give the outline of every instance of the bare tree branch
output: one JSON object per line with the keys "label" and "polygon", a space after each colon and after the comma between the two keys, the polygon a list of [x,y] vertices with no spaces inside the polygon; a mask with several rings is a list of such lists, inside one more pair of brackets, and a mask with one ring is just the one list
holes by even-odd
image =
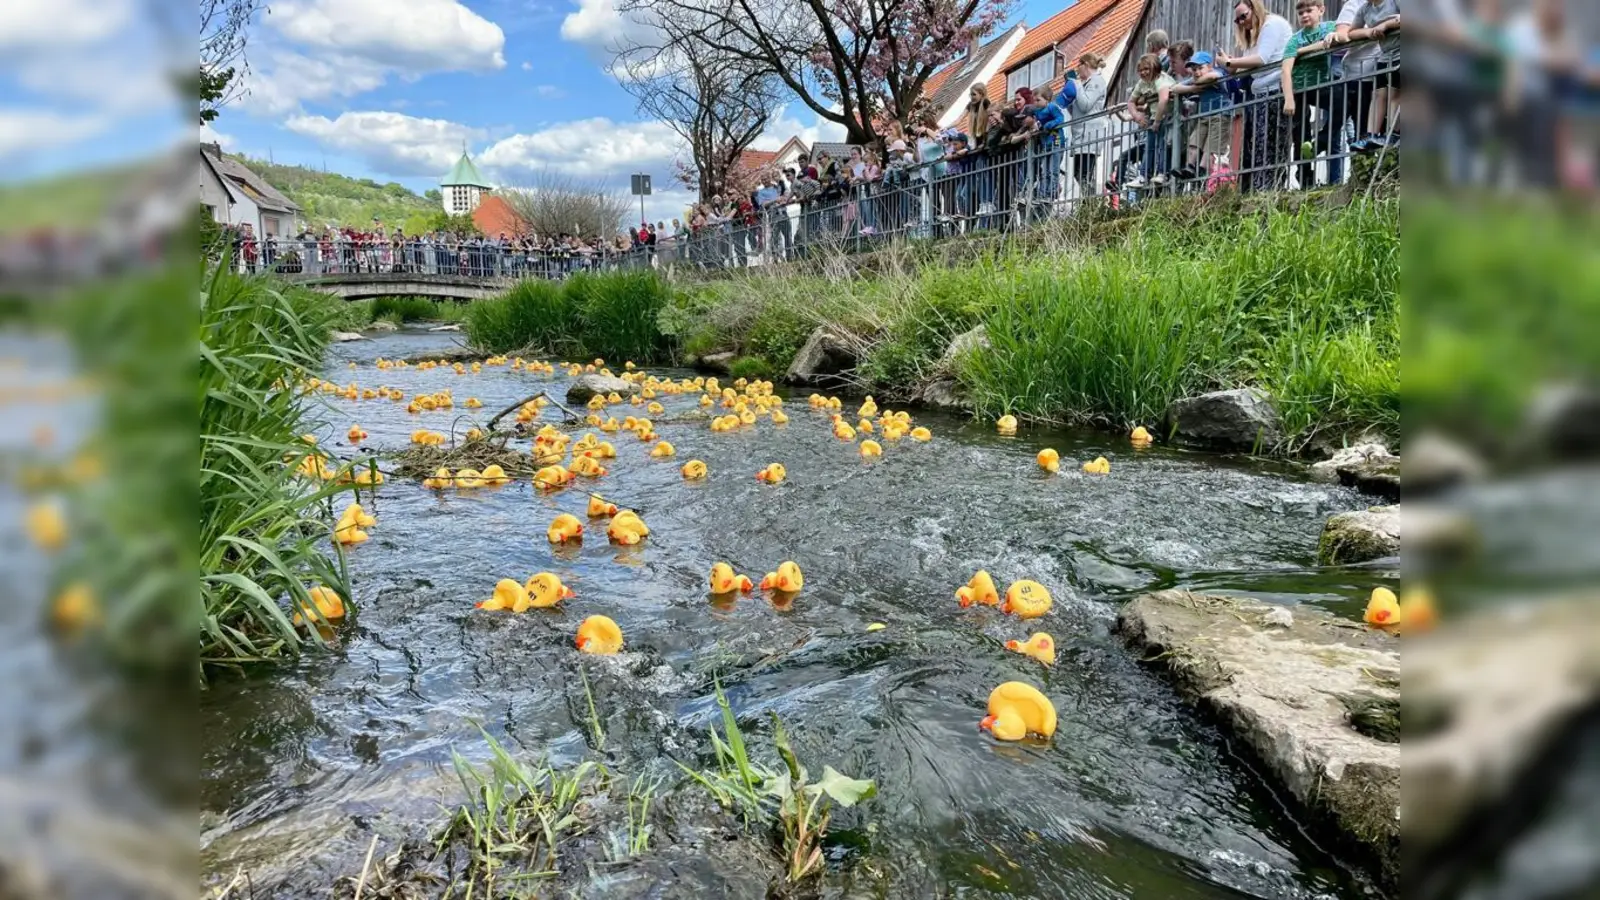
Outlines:
{"label": "bare tree branch", "polygon": [[586,239],[612,237],[631,208],[630,198],[598,183],[589,182],[541,169],[528,180],[501,190],[500,195],[520,221],[519,235],[552,236],[562,234],[574,234]]}

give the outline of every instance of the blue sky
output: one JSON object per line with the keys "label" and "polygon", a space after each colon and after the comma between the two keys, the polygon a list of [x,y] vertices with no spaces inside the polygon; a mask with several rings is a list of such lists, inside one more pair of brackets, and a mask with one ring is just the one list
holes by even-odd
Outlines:
{"label": "blue sky", "polygon": [[[659,193],[646,207],[651,219],[675,215],[690,197],[668,178],[678,141],[663,123],[638,120],[632,99],[601,68],[623,25],[610,0],[274,0],[251,27],[249,95],[229,107],[203,136],[232,150],[382,181],[395,180],[419,191],[433,187],[466,145],[491,181],[508,185],[531,182],[545,172],[626,187],[629,172],[650,171]],[[11,180],[146,154],[194,138],[160,72],[173,59],[163,48],[175,45],[143,0],[4,0],[0,38],[0,180]],[[794,103],[781,113],[758,146],[775,147],[793,133],[810,140],[838,137],[835,128]],[[1062,8],[1066,0],[1022,0],[1012,18],[1037,23]]]}

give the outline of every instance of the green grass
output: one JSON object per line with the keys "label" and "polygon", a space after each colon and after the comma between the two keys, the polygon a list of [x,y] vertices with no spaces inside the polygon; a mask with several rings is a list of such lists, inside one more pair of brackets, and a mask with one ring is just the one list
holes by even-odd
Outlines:
{"label": "green grass", "polygon": [[385,320],[400,324],[419,322],[447,322],[462,321],[466,318],[467,304],[447,300],[438,301],[425,297],[379,297],[370,301],[370,321]]}
{"label": "green grass", "polygon": [[492,353],[533,351],[571,358],[593,356],[646,363],[664,359],[670,347],[658,324],[658,313],[669,301],[670,289],[662,279],[648,271],[577,275],[561,283],[538,280],[522,281],[501,297],[471,303],[464,322],[468,338],[473,347]]}
{"label": "green grass", "polygon": [[758,356],[746,356],[735,359],[729,366],[729,376],[735,379],[740,378],[755,380],[765,380],[773,378],[777,373],[775,366],[766,359]]}
{"label": "green grass", "polygon": [[349,596],[341,555],[328,556],[333,495],[351,490],[332,483],[307,483],[294,473],[299,461],[316,450],[298,439],[308,428],[309,400],[293,388],[303,372],[317,370],[327,340],[326,301],[319,295],[260,277],[248,278],[217,270],[202,292],[200,305],[199,422],[199,564],[201,603],[200,656],[203,664],[242,664],[296,651],[306,636],[291,623],[290,610],[308,605],[308,589],[321,583]]}

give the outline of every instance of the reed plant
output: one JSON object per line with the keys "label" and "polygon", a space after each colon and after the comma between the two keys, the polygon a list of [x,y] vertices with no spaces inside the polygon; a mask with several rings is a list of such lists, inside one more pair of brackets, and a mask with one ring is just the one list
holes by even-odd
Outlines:
{"label": "reed plant", "polygon": [[370,303],[370,321],[386,320],[398,324],[418,322],[449,322],[464,321],[468,305],[449,300],[436,300],[426,297],[407,296],[403,297],[384,296],[375,298]]}
{"label": "reed plant", "polygon": [[565,357],[596,356],[643,363],[663,359],[669,346],[657,322],[660,309],[665,306],[671,291],[666,282],[652,272],[615,272],[577,275],[562,282],[531,280],[521,282],[499,297],[473,303],[466,312],[465,327],[469,341],[475,348],[494,353],[529,351]]}
{"label": "reed plant", "polygon": [[327,340],[327,303],[310,292],[261,277],[244,277],[217,267],[202,290],[200,306],[198,541],[201,601],[200,658],[204,665],[242,664],[296,651],[305,635],[291,620],[291,610],[310,606],[309,588],[323,584],[348,597],[348,583],[339,554],[329,554],[333,495],[352,489],[334,482],[306,482],[295,474],[302,460],[319,452],[300,437],[311,428],[311,400],[294,388],[304,373],[317,369]]}

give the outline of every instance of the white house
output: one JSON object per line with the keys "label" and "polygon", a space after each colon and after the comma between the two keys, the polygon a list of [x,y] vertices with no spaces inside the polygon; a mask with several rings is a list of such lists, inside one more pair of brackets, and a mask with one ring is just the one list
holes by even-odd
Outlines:
{"label": "white house", "polygon": [[[931,76],[923,88],[929,111],[936,115],[940,128],[963,125],[971,87],[975,84],[987,84],[1022,40],[1027,31],[1026,25],[1018,24],[995,38],[971,50],[963,57],[953,61]],[[998,106],[1003,99],[990,96],[990,101]]]}
{"label": "white house", "polygon": [[479,172],[467,153],[464,151],[453,168],[440,182],[443,207],[448,215],[469,215],[476,210],[484,195],[494,190]]}
{"label": "white house", "polygon": [[199,176],[200,202],[219,224],[237,226],[249,224],[257,236],[275,235],[286,237],[295,231],[300,208],[243,164],[224,155],[216,142],[200,145],[201,164]]}

